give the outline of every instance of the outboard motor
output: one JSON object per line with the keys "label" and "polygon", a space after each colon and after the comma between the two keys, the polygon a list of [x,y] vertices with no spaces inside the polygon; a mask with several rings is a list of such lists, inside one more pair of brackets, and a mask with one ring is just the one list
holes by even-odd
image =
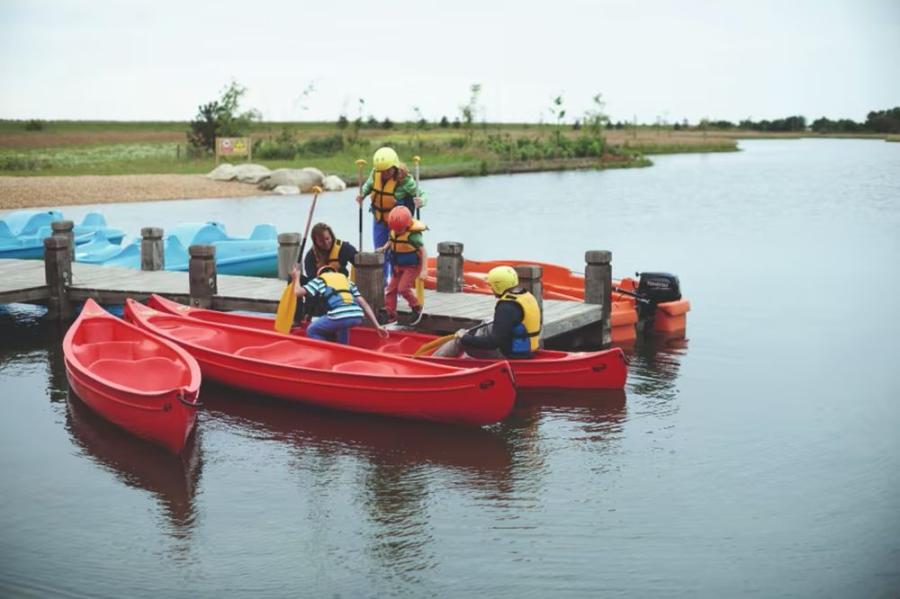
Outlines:
{"label": "outboard motor", "polygon": [[652,330],[652,325],[655,315],[657,304],[667,302],[681,300],[680,283],[678,277],[670,273],[654,272],[645,272],[643,273],[635,273],[639,280],[635,296],[638,300],[637,304],[639,320],[648,323],[650,327],[648,330]]}

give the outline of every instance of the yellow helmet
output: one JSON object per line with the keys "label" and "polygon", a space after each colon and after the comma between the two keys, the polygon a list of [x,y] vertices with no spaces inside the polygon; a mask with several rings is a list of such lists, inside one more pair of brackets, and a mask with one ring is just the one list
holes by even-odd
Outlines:
{"label": "yellow helmet", "polygon": [[492,290],[495,295],[499,296],[509,289],[516,287],[519,283],[516,271],[511,266],[498,266],[489,271],[486,279]]}
{"label": "yellow helmet", "polygon": [[399,158],[395,150],[389,147],[381,147],[375,153],[373,159],[373,163],[375,170],[380,172],[399,165]]}

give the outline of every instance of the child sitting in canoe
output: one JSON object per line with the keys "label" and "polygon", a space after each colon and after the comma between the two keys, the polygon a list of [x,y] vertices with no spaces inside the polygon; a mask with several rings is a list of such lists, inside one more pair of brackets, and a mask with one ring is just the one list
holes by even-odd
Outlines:
{"label": "child sitting in canoe", "polygon": [[391,278],[385,292],[385,308],[389,323],[397,320],[397,308],[398,294],[403,296],[412,311],[412,324],[416,324],[422,319],[422,307],[417,298],[414,289],[416,279],[424,279],[427,271],[426,259],[427,259],[422,233],[427,227],[422,223],[414,219],[409,209],[404,206],[397,206],[388,214],[388,224],[390,231],[388,241],[375,251],[382,252],[390,250],[391,270]]}
{"label": "child sitting in canoe", "polygon": [[362,324],[365,316],[376,329],[380,337],[388,338],[388,331],[381,326],[370,306],[360,294],[355,284],[345,275],[335,271],[334,267],[327,265],[320,267],[315,276],[304,285],[299,284],[300,268],[296,264],[290,273],[297,298],[314,297],[322,297],[327,305],[327,313],[313,320],[307,329],[307,336],[311,338],[337,342],[343,344],[349,344],[349,328]]}

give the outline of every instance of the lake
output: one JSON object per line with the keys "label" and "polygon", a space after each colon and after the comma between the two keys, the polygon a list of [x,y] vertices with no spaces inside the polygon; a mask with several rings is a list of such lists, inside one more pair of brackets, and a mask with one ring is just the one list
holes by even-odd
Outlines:
{"label": "lake", "polygon": [[[244,596],[585,597],[886,597],[900,594],[900,279],[900,145],[869,140],[741,141],[742,152],[662,156],[647,169],[546,173],[425,181],[431,202],[423,212],[431,254],[439,241],[462,241],[468,258],[521,258],[560,263],[582,272],[585,249],[612,250],[614,277],[658,269],[678,274],[691,307],[686,339],[643,343],[629,351],[630,375],[624,392],[524,396],[507,422],[477,430],[311,410],[204,384],[197,434],[182,458],[169,456],[108,426],[68,395],[58,325],[41,320],[39,308],[0,307],[0,385],[6,413],[0,422],[0,595],[121,597]],[[61,208],[76,221],[93,207],[125,231],[197,220],[220,220],[232,234],[247,234],[255,223],[272,222],[282,231],[303,229],[311,195]],[[355,191],[320,195],[316,215],[357,244]],[[367,215],[365,249],[372,249]]]}

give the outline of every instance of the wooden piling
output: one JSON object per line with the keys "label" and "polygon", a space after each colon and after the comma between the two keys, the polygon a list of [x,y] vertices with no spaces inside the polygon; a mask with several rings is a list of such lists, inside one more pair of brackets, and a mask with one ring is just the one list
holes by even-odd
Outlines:
{"label": "wooden piling", "polygon": [[212,298],[217,292],[217,276],[215,260],[215,246],[209,245],[191,245],[189,249],[190,260],[189,265],[189,284],[190,304],[195,307],[210,308],[212,304]]}
{"label": "wooden piling", "polygon": [[463,287],[463,244],[459,242],[438,242],[438,255],[436,267],[437,277],[436,290],[439,292],[454,293],[461,292]]}
{"label": "wooden piling", "polygon": [[280,279],[285,280],[289,278],[292,268],[300,259],[300,234],[295,232],[278,234],[278,275]]}
{"label": "wooden piling", "polygon": [[358,252],[353,263],[356,270],[356,284],[362,296],[370,305],[373,311],[377,314],[384,306],[384,285],[383,266],[385,257],[383,253],[369,252]]}
{"label": "wooden piling", "polygon": [[69,239],[62,235],[58,236],[55,235],[44,239],[44,250],[45,280],[49,290],[48,309],[47,315],[52,318],[56,318],[60,320],[70,320],[73,315],[73,309],[68,297],[68,287],[72,281],[72,259],[70,255],[70,246]]}
{"label": "wooden piling", "polygon": [[75,261],[74,249],[75,245],[74,238],[74,223],[70,220],[59,220],[51,222],[52,236],[61,238],[66,241],[68,249],[70,263]]}
{"label": "wooden piling", "polygon": [[[542,267],[538,265],[517,265],[513,267],[517,274],[519,282],[519,286],[528,291],[534,296],[540,309],[541,321],[541,327],[543,331],[543,304]],[[543,339],[538,339],[541,343]]]}
{"label": "wooden piling", "polygon": [[164,270],[165,266],[164,249],[164,243],[163,238],[164,232],[162,228],[152,227],[146,227],[141,229],[141,271],[153,271]]}
{"label": "wooden piling", "polygon": [[585,303],[598,304],[602,306],[602,318],[601,322],[602,330],[602,342],[604,346],[611,343],[611,330],[610,326],[612,281],[611,270],[611,252],[602,250],[593,250],[585,252],[585,290],[584,299]]}

